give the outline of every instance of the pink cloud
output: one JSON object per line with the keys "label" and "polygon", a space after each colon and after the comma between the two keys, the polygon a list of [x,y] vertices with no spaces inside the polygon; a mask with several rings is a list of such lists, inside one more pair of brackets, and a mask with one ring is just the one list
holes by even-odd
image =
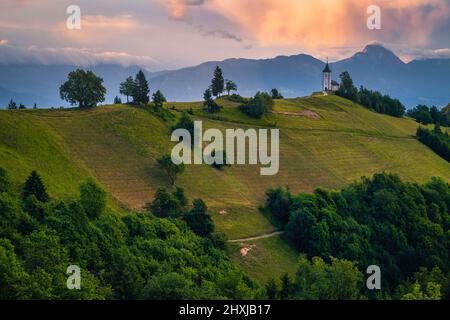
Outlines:
{"label": "pink cloud", "polygon": [[[375,39],[384,42],[398,41],[400,39],[413,45],[425,45],[436,26],[450,18],[450,2],[446,0],[380,0],[376,2],[382,9],[382,30],[368,30],[366,26],[368,15],[366,11],[369,6],[375,4],[373,0],[247,0],[208,0],[199,2],[207,9],[221,15],[240,27],[245,36],[254,39],[264,46],[297,45],[307,48],[317,48],[323,46],[344,46],[362,44]],[[166,0],[173,18],[180,19],[187,15],[188,5],[188,0]]]}

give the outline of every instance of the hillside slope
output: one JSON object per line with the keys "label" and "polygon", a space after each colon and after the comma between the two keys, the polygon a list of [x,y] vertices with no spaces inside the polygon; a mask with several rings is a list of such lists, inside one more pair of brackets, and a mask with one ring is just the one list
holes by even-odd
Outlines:
{"label": "hillside slope", "polygon": [[[271,186],[288,185],[293,192],[312,191],[317,187],[340,188],[364,176],[383,171],[395,172],[408,181],[423,182],[437,175],[450,182],[450,164],[413,138],[418,124],[408,119],[399,119],[374,113],[337,96],[303,98],[276,101],[274,112],[258,120],[246,117],[236,108],[237,104],[224,100],[218,101],[225,107],[220,114],[212,116],[203,112],[200,103],[168,103],[179,110],[192,108],[196,118],[204,120],[204,127],[227,128],[280,127],[280,173],[271,177],[259,176],[259,166],[234,166],[218,171],[208,166],[188,166],[185,174],[176,183],[185,189],[190,198],[203,198],[210,207],[219,230],[226,233],[230,239],[246,238],[272,232],[277,230],[256,208],[263,203],[265,191]],[[128,106],[108,106],[89,110],[46,110],[0,111],[0,166],[8,170],[15,181],[23,181],[31,170],[36,169],[40,172],[52,195],[60,197],[76,196],[78,183],[86,176],[92,175],[108,190],[112,199],[116,199],[129,208],[141,209],[144,204],[152,199],[154,193],[159,186],[169,186],[166,176],[155,166],[156,159],[171,149],[169,124],[146,110]],[[278,236],[241,245],[253,248],[245,258],[238,254],[241,244],[233,244],[231,254],[249,273],[263,280],[278,272],[294,270],[295,254]],[[180,112],[170,111],[179,117]]]}

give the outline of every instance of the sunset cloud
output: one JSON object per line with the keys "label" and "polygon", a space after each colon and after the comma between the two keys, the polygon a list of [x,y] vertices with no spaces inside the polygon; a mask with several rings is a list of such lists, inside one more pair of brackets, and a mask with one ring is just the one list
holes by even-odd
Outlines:
{"label": "sunset cloud", "polygon": [[[24,48],[35,46],[42,48],[90,48],[88,57],[103,52],[110,52],[119,59],[117,53],[126,53],[134,57],[153,57],[160,61],[161,68],[175,68],[197,64],[206,61],[240,57],[247,58],[269,58],[279,55],[310,54],[323,60],[328,57],[333,61],[347,57],[364,48],[366,44],[377,41],[383,44],[406,60],[427,57],[447,57],[447,50],[450,46],[450,0],[248,0],[135,0],[131,1],[89,0],[77,0],[76,4],[80,6],[82,15],[81,30],[69,30],[66,26],[66,8],[74,2],[69,0],[0,0],[0,39],[9,39],[0,43],[1,48],[12,45]],[[382,12],[382,30],[370,30],[366,27],[368,5],[380,5]],[[66,58],[73,54],[61,49]]]}
{"label": "sunset cloud", "polygon": [[382,30],[373,31],[366,28],[366,23],[368,16],[366,12],[369,5],[373,4],[374,0],[250,0],[246,1],[238,0],[211,0],[205,4],[208,9],[220,14],[242,27],[244,32],[258,40],[263,45],[290,45],[301,44],[307,47],[317,47],[322,45],[341,46],[354,44],[375,39],[389,42],[395,37],[398,41],[399,33],[405,42],[410,41],[416,44],[425,44],[436,26],[450,18],[450,2],[446,0],[414,0],[378,1],[382,11]]}

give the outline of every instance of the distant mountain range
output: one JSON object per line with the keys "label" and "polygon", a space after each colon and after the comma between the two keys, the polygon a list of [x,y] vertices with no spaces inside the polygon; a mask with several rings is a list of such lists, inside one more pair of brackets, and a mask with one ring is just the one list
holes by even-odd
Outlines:
{"label": "distant mountain range", "polygon": [[[308,55],[301,54],[292,56],[281,56],[271,59],[254,60],[250,59],[230,59],[218,62],[207,62],[194,67],[156,73],[146,72],[152,91],[160,89],[170,101],[192,101],[202,99],[203,92],[210,83],[214,68],[217,64],[223,69],[225,78],[234,80],[239,87],[239,94],[250,97],[257,91],[268,91],[274,88],[279,88],[285,97],[295,97],[308,95],[315,91],[321,91],[322,75],[324,62]],[[415,60],[405,64],[392,52],[380,45],[368,45],[365,49],[349,58],[330,64],[334,80],[339,80],[339,74],[344,71],[348,71],[357,86],[362,85],[370,89],[377,90],[400,99],[408,108],[420,104],[443,106],[450,102],[450,59],[433,59]],[[68,106],[59,99],[58,89],[74,66],[14,65],[0,65],[0,105],[5,106],[11,97],[17,102],[31,106],[35,103],[42,107]],[[133,75],[139,70],[139,66],[125,67],[118,65],[100,65],[90,68],[105,80],[105,85],[108,91],[107,100],[109,104],[118,93],[119,84],[129,75]]]}

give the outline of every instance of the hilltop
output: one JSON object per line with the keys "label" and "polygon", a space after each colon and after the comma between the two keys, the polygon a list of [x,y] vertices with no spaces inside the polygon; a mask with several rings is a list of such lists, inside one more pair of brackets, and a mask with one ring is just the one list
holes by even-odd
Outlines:
{"label": "hilltop", "polygon": [[[185,189],[190,199],[203,198],[210,208],[219,231],[225,232],[230,239],[250,238],[272,233],[278,229],[257,208],[264,202],[266,190],[272,186],[289,186],[292,192],[311,191],[318,187],[337,189],[356,181],[362,176],[370,176],[376,172],[387,171],[399,174],[406,181],[424,182],[437,175],[450,182],[450,165],[414,138],[418,124],[408,118],[401,119],[374,113],[356,104],[336,96],[313,96],[295,99],[276,100],[274,112],[259,119],[248,118],[237,109],[238,104],[224,99],[217,102],[225,107],[219,114],[211,115],[202,111],[202,102],[182,103],[167,103],[166,106],[175,117],[180,117],[180,111],[192,109],[195,118],[203,120],[204,127],[226,128],[275,127],[280,128],[280,173],[276,176],[269,177],[259,176],[259,166],[231,166],[220,172],[208,166],[188,166],[185,174],[176,183]],[[166,176],[155,166],[156,158],[171,150],[170,135],[171,121],[165,121],[147,109],[122,105],[112,105],[89,109],[0,111],[0,166],[8,170],[16,182],[22,182],[32,169],[39,171],[51,194],[63,198],[77,196],[77,185],[87,176],[94,176],[109,192],[110,204],[119,214],[128,209],[141,210],[143,205],[151,199],[158,186],[169,186]],[[277,235],[273,237],[231,244],[230,255],[250,274],[264,281],[278,273],[295,270],[296,253]],[[241,247],[250,248],[248,255],[244,257],[238,252]]]}

